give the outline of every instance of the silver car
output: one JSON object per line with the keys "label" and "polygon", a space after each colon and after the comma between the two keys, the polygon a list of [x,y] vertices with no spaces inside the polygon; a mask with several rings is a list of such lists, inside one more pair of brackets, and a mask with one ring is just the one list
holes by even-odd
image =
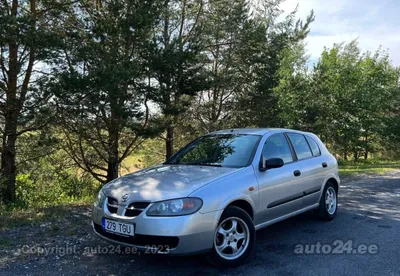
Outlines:
{"label": "silver car", "polygon": [[166,162],[119,178],[107,184],[101,189],[93,209],[93,227],[96,234],[109,241],[128,247],[135,247],[148,253],[189,254],[204,252],[209,252],[208,257],[214,264],[225,266],[237,266],[247,258],[254,247],[257,230],[301,213],[315,209],[317,214],[324,220],[330,220],[335,217],[337,210],[337,196],[340,182],[337,162],[317,136],[311,133],[285,129],[230,129],[210,133],[195,140],[180,150]]}

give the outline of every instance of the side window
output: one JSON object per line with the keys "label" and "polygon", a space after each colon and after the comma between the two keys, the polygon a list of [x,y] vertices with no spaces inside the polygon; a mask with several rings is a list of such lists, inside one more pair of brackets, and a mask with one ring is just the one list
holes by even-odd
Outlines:
{"label": "side window", "polygon": [[268,138],[264,146],[263,151],[263,155],[266,159],[273,158],[280,158],[284,161],[285,165],[287,163],[293,162],[293,159],[291,151],[286,138],[284,134],[282,133],[278,133],[280,134],[275,134]]}
{"label": "side window", "polygon": [[293,146],[297,156],[299,160],[311,157],[313,156],[309,146],[304,136],[304,135],[293,133],[288,133],[289,138]]}
{"label": "side window", "polygon": [[307,136],[306,137],[306,138],[310,146],[313,156],[320,156],[321,154],[321,153],[320,149],[318,145],[315,141],[315,140]]}

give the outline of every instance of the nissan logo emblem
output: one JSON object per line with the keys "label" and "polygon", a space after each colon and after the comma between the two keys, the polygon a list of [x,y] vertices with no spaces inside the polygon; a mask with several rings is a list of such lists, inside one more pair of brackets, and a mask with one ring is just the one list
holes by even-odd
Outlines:
{"label": "nissan logo emblem", "polygon": [[129,194],[124,194],[121,199],[122,199],[122,202],[126,202],[129,198]]}

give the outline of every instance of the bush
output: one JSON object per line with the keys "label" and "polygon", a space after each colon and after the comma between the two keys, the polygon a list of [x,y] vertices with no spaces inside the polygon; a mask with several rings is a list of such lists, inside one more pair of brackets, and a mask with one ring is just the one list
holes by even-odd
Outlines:
{"label": "bush", "polygon": [[20,207],[43,207],[76,201],[76,200],[89,199],[94,198],[99,186],[90,179],[84,177],[80,178],[76,176],[71,175],[67,178],[62,178],[58,177],[51,179],[53,181],[33,181],[31,174],[17,174],[16,191],[17,200],[16,205]]}

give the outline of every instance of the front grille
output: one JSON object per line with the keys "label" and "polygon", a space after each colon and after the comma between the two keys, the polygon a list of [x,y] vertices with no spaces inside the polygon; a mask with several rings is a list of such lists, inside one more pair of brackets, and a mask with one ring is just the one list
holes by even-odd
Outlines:
{"label": "front grille", "polygon": [[115,234],[107,232],[98,224],[94,223],[94,228],[96,232],[103,236],[113,240],[133,245],[134,246],[141,246],[145,247],[147,246],[151,247],[155,246],[158,248],[162,248],[173,249],[177,247],[179,242],[179,238],[171,236],[161,236],[145,235],[137,234],[133,237],[122,236]]}
{"label": "front grille", "polygon": [[150,203],[151,202],[136,202],[132,203],[126,208],[125,213],[124,215],[128,217],[135,217],[139,215]]}
{"label": "front grille", "polygon": [[115,199],[111,197],[108,197],[107,200],[107,207],[109,212],[115,214],[117,213],[118,207],[118,201]]}

